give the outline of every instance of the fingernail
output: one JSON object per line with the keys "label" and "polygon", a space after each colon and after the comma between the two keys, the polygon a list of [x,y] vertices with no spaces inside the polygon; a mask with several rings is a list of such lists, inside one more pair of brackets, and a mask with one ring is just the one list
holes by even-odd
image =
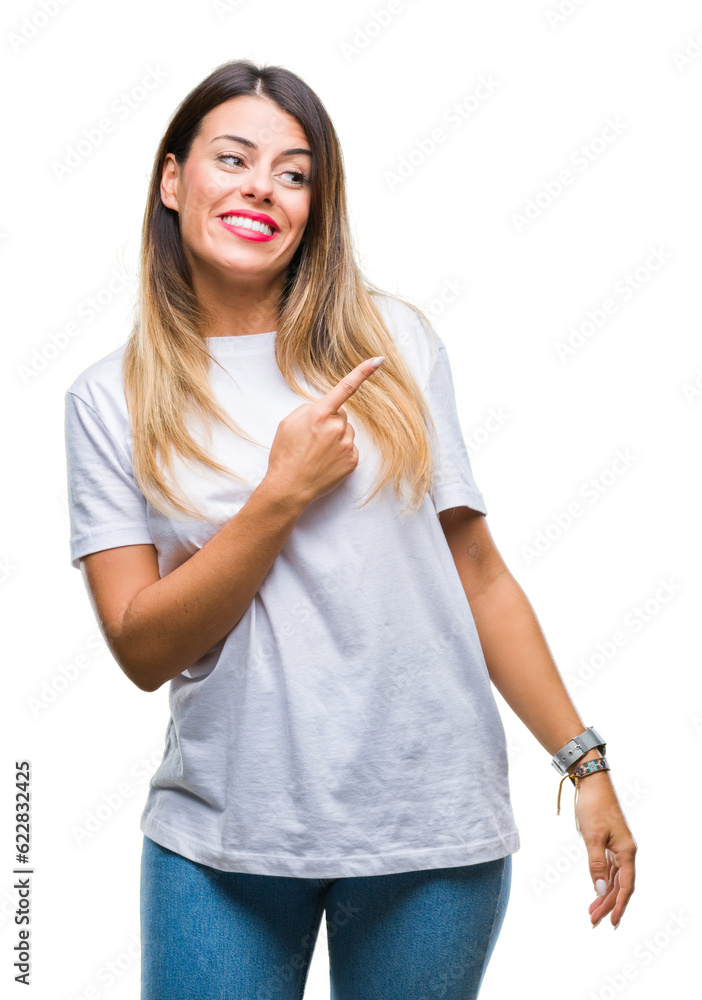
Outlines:
{"label": "fingernail", "polygon": [[601,918],[592,925],[592,929],[593,929],[598,926],[598,925],[601,921],[602,918]]}
{"label": "fingernail", "polygon": [[618,929],[619,925],[620,925],[620,921],[618,921],[614,926],[614,930]]}
{"label": "fingernail", "polygon": [[376,370],[380,365],[380,364],[384,362],[385,358],[381,356],[371,359],[371,366]]}
{"label": "fingernail", "polygon": [[604,879],[600,878],[595,881],[595,888],[598,896],[605,896],[607,889],[607,884]]}

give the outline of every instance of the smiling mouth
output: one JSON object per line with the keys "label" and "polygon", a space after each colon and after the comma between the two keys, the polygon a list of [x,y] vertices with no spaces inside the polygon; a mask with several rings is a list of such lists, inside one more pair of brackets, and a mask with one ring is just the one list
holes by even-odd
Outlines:
{"label": "smiling mouth", "polygon": [[264,223],[245,216],[229,215],[219,217],[224,224],[231,228],[241,229],[250,231],[266,237],[271,237],[275,235],[277,231],[271,226]]}

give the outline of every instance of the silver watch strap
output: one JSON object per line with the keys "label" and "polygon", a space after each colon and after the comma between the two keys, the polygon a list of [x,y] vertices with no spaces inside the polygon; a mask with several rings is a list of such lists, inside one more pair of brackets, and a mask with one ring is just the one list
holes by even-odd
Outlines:
{"label": "silver watch strap", "polygon": [[603,757],[606,752],[606,745],[599,733],[592,727],[588,727],[583,733],[571,740],[552,757],[552,765],[563,775],[568,774],[568,767],[575,763],[591,749],[596,747],[601,750]]}

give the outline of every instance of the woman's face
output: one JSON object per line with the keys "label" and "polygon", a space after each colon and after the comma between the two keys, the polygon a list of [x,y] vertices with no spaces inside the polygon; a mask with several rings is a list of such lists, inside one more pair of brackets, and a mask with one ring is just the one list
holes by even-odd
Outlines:
{"label": "woman's face", "polygon": [[[180,168],[171,152],[167,156],[162,174],[161,195],[164,205],[179,212],[183,246],[196,276],[203,272],[217,278],[238,277],[272,282],[285,271],[302,238],[309,215],[311,152],[305,133],[297,121],[269,100],[248,95],[237,97],[218,106],[205,117],[185,163]],[[259,216],[274,229],[247,228],[244,219],[255,219]]]}

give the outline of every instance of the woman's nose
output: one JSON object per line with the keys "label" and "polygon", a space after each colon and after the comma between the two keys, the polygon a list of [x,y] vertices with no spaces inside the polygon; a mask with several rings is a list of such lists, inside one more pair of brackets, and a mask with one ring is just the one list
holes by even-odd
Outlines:
{"label": "woman's nose", "polygon": [[243,196],[253,197],[258,200],[270,200],[273,190],[270,174],[260,169],[260,171],[250,171],[246,176],[242,178],[240,191]]}

